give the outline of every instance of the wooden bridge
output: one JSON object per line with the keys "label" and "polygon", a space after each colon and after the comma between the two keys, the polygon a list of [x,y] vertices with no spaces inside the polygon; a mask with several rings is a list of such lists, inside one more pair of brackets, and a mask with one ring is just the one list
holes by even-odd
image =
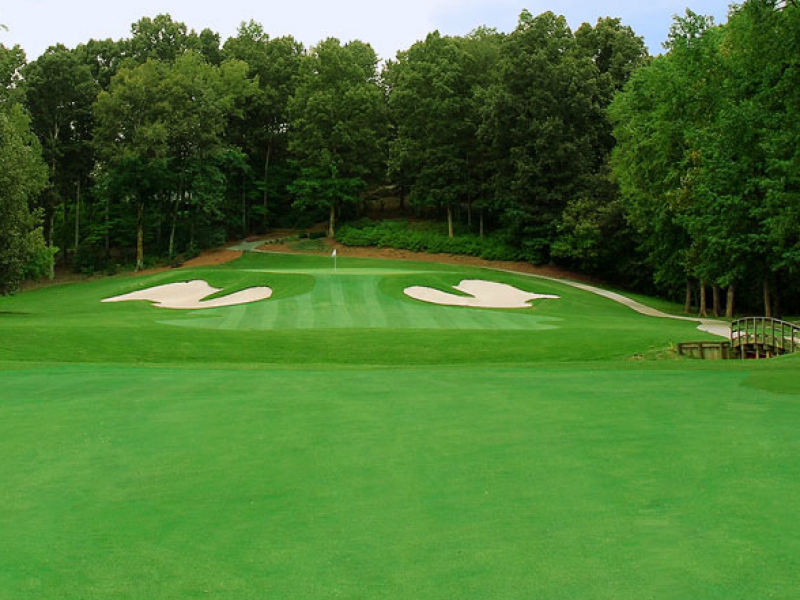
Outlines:
{"label": "wooden bridge", "polygon": [[680,355],[709,360],[730,359],[753,359],[770,358],[800,351],[800,326],[792,323],[776,319],[763,317],[748,317],[732,322],[729,341],[717,341],[685,342],[677,345],[677,350]]}
{"label": "wooden bridge", "polygon": [[800,326],[792,323],[776,319],[763,317],[750,317],[734,321],[731,325],[731,335],[730,339],[731,357],[744,359],[751,358],[770,358],[776,356],[800,351]]}

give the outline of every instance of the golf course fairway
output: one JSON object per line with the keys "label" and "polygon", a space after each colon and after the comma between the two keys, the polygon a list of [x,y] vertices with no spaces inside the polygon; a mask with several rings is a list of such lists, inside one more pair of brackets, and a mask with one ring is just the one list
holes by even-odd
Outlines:
{"label": "golf course fairway", "polygon": [[[546,279],[474,267],[339,257],[336,271],[327,257],[248,253],[229,264],[50,286],[0,300],[0,599],[211,598],[385,599],[672,598],[796,598],[800,583],[800,362],[794,357],[757,361],[700,361],[675,358],[668,349],[679,341],[716,339],[688,322],[645,316],[607,298]],[[105,303],[101,301],[165,284],[204,280],[222,296],[265,285],[273,291],[269,299],[219,308],[172,310],[144,301]],[[531,294],[559,296],[517,310],[428,304],[403,294],[412,285],[452,292],[464,279],[502,283]]]}

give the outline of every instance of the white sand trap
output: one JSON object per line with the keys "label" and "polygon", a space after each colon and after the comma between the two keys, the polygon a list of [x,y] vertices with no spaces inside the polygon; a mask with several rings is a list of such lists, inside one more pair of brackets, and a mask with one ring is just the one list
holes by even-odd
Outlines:
{"label": "white sand trap", "polygon": [[272,289],[268,287],[254,287],[221,297],[205,301],[201,299],[221,291],[221,289],[212,287],[204,280],[195,280],[187,282],[167,284],[120,296],[105,299],[101,302],[118,302],[144,300],[153,302],[158,307],[172,309],[199,309],[223,307],[256,302],[270,298],[272,294]]}
{"label": "white sand trap", "polygon": [[464,280],[453,288],[472,297],[462,296],[427,287],[415,286],[404,289],[404,293],[411,298],[441,305],[474,307],[481,308],[530,308],[532,300],[547,299],[559,299],[559,296],[530,293],[521,290],[510,285],[480,280]]}

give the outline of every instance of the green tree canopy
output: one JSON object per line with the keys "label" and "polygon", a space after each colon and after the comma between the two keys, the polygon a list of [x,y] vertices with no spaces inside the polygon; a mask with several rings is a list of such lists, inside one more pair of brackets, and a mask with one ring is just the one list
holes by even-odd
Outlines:
{"label": "green tree canopy", "polygon": [[551,245],[557,234],[557,225],[568,200],[582,192],[596,164],[594,148],[598,124],[602,123],[603,112],[596,67],[591,59],[578,45],[565,19],[548,12],[536,17],[524,10],[514,32],[505,38],[501,51],[498,82],[489,88],[485,96],[484,117],[480,132],[490,146],[495,166],[494,186],[499,205],[504,207],[505,219],[513,237],[533,261],[549,260]]}
{"label": "green tree canopy", "polygon": [[209,64],[197,53],[190,51],[170,63],[151,60],[135,68],[122,69],[114,79],[108,92],[101,92],[95,106],[98,148],[107,166],[107,172],[120,199],[132,200],[137,207],[137,265],[141,268],[143,261],[143,223],[145,207],[168,197],[173,208],[171,247],[178,212],[187,201],[192,207],[192,216],[198,211],[216,212],[219,194],[208,194],[210,181],[221,176],[214,166],[216,155],[224,150],[223,134],[230,117],[240,113],[252,86],[246,76],[247,65],[239,61],[227,61],[218,67]]}
{"label": "green tree canopy", "polygon": [[[21,105],[4,98],[0,103],[0,199],[0,295],[11,293],[17,288],[31,262],[38,254],[47,256],[49,261],[53,257],[46,252],[38,217],[30,209],[30,203],[45,186],[47,179],[47,170],[42,160],[40,147],[35,135],[31,131],[29,119]],[[5,53],[15,52],[0,45],[0,63],[9,58]]]}
{"label": "green tree canopy", "polygon": [[300,176],[291,189],[297,197],[296,206],[302,208],[326,208],[329,212],[329,233],[334,234],[336,210],[340,204],[354,202],[368,185],[380,180],[384,174],[386,129],[386,111],[384,95],[378,84],[376,54],[369,45],[356,41],[343,45],[337,39],[329,38],[311,50],[304,67],[301,81],[289,105],[291,119],[289,146],[296,158],[300,169]]}
{"label": "green tree canopy", "polygon": [[45,160],[49,167],[49,187],[42,200],[45,211],[45,231],[49,246],[53,244],[53,222],[55,211],[68,197],[72,198],[77,183],[86,180],[94,162],[90,146],[93,128],[92,115],[92,106],[97,96],[98,88],[88,66],[81,62],[74,52],[58,44],[50,48],[36,60],[26,65],[23,70],[26,104],[31,115],[33,128],[41,143]]}
{"label": "green tree canopy", "polygon": [[244,115],[233,123],[230,134],[232,141],[245,150],[252,159],[252,171],[263,174],[258,183],[261,188],[261,216],[262,226],[266,227],[269,221],[269,197],[279,193],[281,177],[270,177],[272,167],[285,171],[288,157],[289,101],[295,92],[299,81],[304,50],[302,44],[290,36],[270,39],[260,24],[251,21],[241,25],[236,37],[230,38],[224,45],[225,56],[245,62],[248,66],[248,76],[257,83],[257,88],[247,103]]}
{"label": "green tree canopy", "polygon": [[474,151],[477,145],[478,114],[475,96],[497,59],[495,38],[478,34],[468,40],[447,37],[434,32],[405,52],[399,53],[397,61],[387,65],[385,76],[389,91],[389,107],[395,127],[395,134],[390,146],[389,169],[394,175],[402,174],[410,188],[412,203],[423,206],[445,206],[448,212],[449,234],[453,235],[452,206],[470,198],[475,182],[471,174],[477,171],[480,158]]}

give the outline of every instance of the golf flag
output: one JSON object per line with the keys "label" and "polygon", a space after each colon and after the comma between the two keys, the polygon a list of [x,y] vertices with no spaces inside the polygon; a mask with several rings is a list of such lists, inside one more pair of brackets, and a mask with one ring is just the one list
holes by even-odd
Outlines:
{"label": "golf flag", "polygon": [[337,255],[337,251],[338,250],[334,249],[333,250],[331,257],[335,258]]}

